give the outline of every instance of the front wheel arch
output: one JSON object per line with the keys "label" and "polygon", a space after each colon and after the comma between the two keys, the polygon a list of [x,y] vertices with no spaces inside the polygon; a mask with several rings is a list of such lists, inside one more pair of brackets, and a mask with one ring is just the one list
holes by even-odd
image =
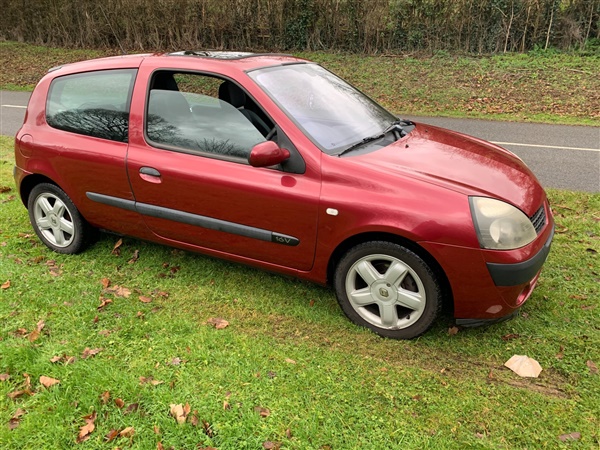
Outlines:
{"label": "front wheel arch", "polygon": [[454,301],[451,285],[443,269],[434,257],[422,247],[413,241],[398,235],[384,232],[369,232],[352,236],[339,244],[332,253],[329,260],[327,270],[327,285],[333,286],[334,275],[337,267],[342,257],[352,248],[364,243],[371,241],[383,241],[397,244],[410,250],[416,254],[430,266],[438,278],[443,292],[443,312],[453,315]]}
{"label": "front wheel arch", "polygon": [[333,283],[339,305],[347,317],[357,325],[366,327],[380,336],[397,339],[413,339],[424,333],[434,324],[442,310],[443,302],[443,291],[439,278],[427,263],[415,253],[403,246],[386,241],[369,241],[351,248],[342,257],[336,269]]}

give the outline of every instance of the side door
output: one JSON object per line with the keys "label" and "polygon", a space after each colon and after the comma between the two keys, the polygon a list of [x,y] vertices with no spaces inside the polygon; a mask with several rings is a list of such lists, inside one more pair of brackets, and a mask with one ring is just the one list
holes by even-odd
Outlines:
{"label": "side door", "polygon": [[98,198],[115,199],[111,202],[134,202],[126,171],[125,164],[128,145],[130,103],[137,72],[136,68],[118,68],[106,70],[98,70],[63,75],[52,80],[47,98],[45,119],[48,126],[38,128],[35,139],[37,144],[52,153],[39,164],[50,164],[53,168],[43,170],[67,192],[87,220],[96,226],[127,234],[139,235],[138,231],[144,229],[140,216],[135,211],[122,209],[106,202],[97,202]]}
{"label": "side door", "polygon": [[[264,136],[274,124],[269,123],[261,133],[252,121],[269,122],[269,117],[264,113],[257,119],[238,104],[245,93],[236,92],[236,101],[229,97],[225,102],[221,85],[233,81],[195,73],[183,73],[160,69],[151,74],[147,92],[137,92],[133,95],[144,95],[147,99],[144,122],[145,134],[130,142],[127,160],[127,170],[137,207],[152,232],[164,240],[191,245],[199,249],[211,250],[213,254],[232,255],[246,259],[306,271],[313,265],[317,231],[317,211],[321,184],[318,172],[307,170],[302,173],[288,173],[279,168],[254,168],[246,161],[254,144],[266,141]],[[252,99],[246,98],[243,103],[250,109]],[[257,111],[257,104],[252,104],[252,110]]]}

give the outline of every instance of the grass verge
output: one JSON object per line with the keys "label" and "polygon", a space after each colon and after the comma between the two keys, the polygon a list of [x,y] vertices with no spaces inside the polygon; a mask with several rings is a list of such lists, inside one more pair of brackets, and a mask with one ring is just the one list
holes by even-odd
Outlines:
{"label": "grass verge", "polygon": [[[449,333],[450,318],[442,319],[428,334],[414,341],[401,342],[382,339],[349,323],[341,313],[330,290],[237,265],[126,238],[115,256],[112,251],[118,238],[106,234],[82,255],[66,256],[50,252],[36,238],[13,186],[11,138],[0,137],[0,432],[1,448],[42,449],[171,448],[261,449],[504,448],[596,448],[600,442],[600,324],[599,307],[600,195],[549,191],[557,215],[558,233],[538,287],[518,319],[489,327]],[[536,358],[544,369],[539,379],[521,379],[502,366],[515,353]],[[209,322],[216,317],[227,320],[227,327],[215,327]]]}
{"label": "grass verge", "polygon": [[[302,52],[297,55],[316,61],[345,78],[392,111],[408,115],[444,116],[587,125],[600,126],[600,56],[572,53],[540,52],[474,57],[450,55],[439,51],[434,57],[392,56],[377,56],[316,52]],[[0,60],[4,63],[0,77],[0,90],[32,89],[49,68],[57,65],[95,57],[119,54],[117,50],[76,50],[42,47],[7,41],[0,43]]]}

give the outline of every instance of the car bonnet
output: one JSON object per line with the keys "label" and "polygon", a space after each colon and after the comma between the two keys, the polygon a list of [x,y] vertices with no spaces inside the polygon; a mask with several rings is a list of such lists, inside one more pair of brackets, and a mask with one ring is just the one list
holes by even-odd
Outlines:
{"label": "car bonnet", "polygon": [[434,184],[470,195],[479,195],[502,199],[518,207],[529,215],[536,211],[545,196],[544,192],[535,176],[522,160],[508,151],[488,142],[456,132],[424,124],[416,124],[415,129],[404,138],[382,149],[349,158],[356,162],[387,173],[393,172],[419,178]]}

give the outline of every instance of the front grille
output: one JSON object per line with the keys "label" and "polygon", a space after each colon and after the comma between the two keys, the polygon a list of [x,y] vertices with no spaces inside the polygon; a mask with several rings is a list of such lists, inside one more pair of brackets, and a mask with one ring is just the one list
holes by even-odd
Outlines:
{"label": "front grille", "polygon": [[535,229],[538,235],[546,223],[546,217],[544,205],[542,203],[542,205],[530,218],[530,220]]}

